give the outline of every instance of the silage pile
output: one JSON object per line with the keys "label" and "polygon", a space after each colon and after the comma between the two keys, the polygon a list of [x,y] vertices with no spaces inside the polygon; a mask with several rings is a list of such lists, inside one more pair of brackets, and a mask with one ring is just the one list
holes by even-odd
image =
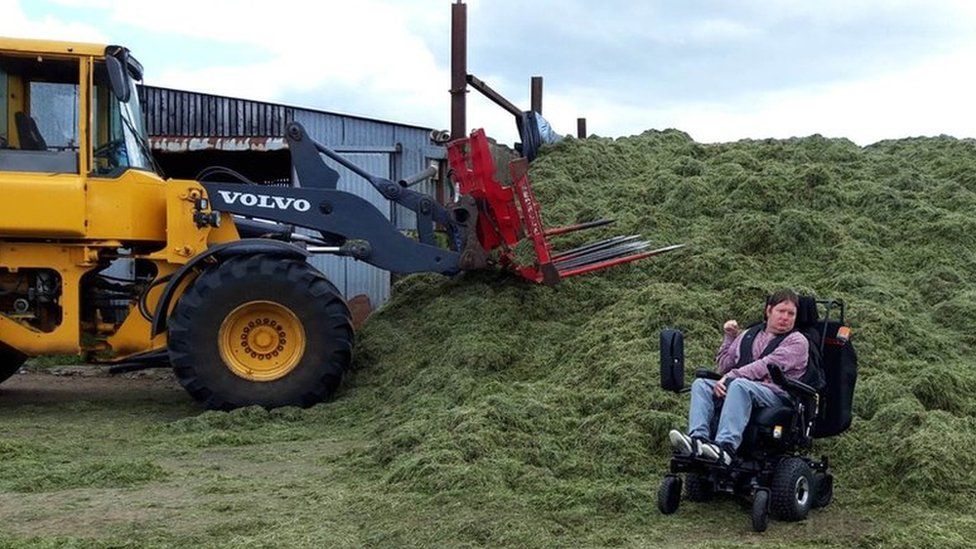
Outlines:
{"label": "silage pile", "polygon": [[348,387],[375,425],[375,439],[359,458],[399,487],[425,493],[492,494],[543,509],[577,509],[612,513],[646,508],[667,459],[666,431],[685,424],[687,401],[658,389],[657,341],[660,328],[673,325],[685,330],[689,364],[710,364],[723,320],[757,321],[764,294],[783,285],[846,301],[861,364],[854,428],[841,437],[818,443],[816,451],[830,454],[843,489],[939,506],[965,502],[976,490],[976,142],[945,137],[889,141],[862,148],[847,140],[818,137],[702,145],[675,130],[618,139],[569,140],[549,150],[533,164],[532,175],[548,226],[612,216],[618,225],[587,239],[640,232],[657,244],[687,243],[688,249],[546,289],[489,272],[452,279],[429,276],[408,277],[397,286],[394,300],[369,321],[361,333],[355,373]]}

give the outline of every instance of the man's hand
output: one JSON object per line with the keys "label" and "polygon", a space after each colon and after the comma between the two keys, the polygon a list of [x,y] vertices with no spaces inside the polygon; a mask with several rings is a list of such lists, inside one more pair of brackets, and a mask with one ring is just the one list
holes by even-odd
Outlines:
{"label": "man's hand", "polygon": [[723,331],[728,335],[734,338],[738,336],[740,332],[739,326],[736,320],[732,319],[725,322],[723,326]]}
{"label": "man's hand", "polygon": [[715,384],[713,388],[713,392],[715,396],[719,398],[723,398],[726,396],[727,390],[726,384],[727,376],[722,376]]}

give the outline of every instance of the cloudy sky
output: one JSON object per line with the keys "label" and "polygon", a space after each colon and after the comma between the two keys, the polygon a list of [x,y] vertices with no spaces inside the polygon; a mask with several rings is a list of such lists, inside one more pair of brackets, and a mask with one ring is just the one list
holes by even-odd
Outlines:
{"label": "cloudy sky", "polygon": [[[777,0],[704,1],[469,0],[469,70],[524,108],[528,108],[530,76],[545,76],[544,113],[559,133],[575,133],[576,117],[587,117],[589,131],[606,136],[630,135],[651,128],[680,128],[703,142],[814,134],[848,138],[865,145],[880,139],[943,134],[976,138],[976,75],[976,2],[965,0]],[[265,1],[193,0],[146,1],[138,0],[0,0],[0,35],[116,43],[128,46],[146,67],[147,84],[285,103],[439,128],[449,128],[450,0]],[[500,109],[473,92],[469,96],[469,127],[483,127],[503,141],[515,140],[514,121]]]}

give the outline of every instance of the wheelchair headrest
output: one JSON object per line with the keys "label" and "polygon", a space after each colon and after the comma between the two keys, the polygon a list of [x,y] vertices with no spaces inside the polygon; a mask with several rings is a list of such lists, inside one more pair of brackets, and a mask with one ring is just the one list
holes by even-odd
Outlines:
{"label": "wheelchair headrest", "polygon": [[816,299],[811,296],[800,296],[797,311],[797,315],[795,323],[796,328],[801,330],[815,325],[819,321]]}

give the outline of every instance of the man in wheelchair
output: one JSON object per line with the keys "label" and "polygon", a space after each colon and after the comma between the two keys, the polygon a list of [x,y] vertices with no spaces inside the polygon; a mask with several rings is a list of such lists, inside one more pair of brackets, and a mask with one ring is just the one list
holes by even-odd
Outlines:
{"label": "man in wheelchair", "polygon": [[[789,394],[773,382],[769,372],[769,365],[778,365],[785,376],[794,379],[801,379],[806,371],[810,344],[804,335],[794,330],[799,298],[792,290],[780,290],[770,296],[765,307],[766,322],[742,333],[735,320],[730,320],[723,326],[724,338],[717,354],[717,371],[721,376],[718,380],[702,378],[697,379],[692,383],[688,435],[674,429],[670,433],[670,441],[676,453],[687,456],[694,455],[729,466],[741,442],[743,433],[755,407],[776,407],[789,405]],[[711,428],[716,412],[721,412],[718,418],[717,433],[713,436]]]}
{"label": "man in wheelchair", "polygon": [[[837,301],[817,301],[811,297],[801,297],[789,290],[779,290],[766,299],[763,321],[742,332],[734,320],[723,325],[725,336],[716,357],[717,371],[697,369],[692,391],[688,433],[673,430],[668,434],[674,451],[669,470],[658,492],[658,506],[663,514],[674,513],[680,504],[683,472],[687,499],[704,502],[721,493],[752,497],[752,527],[759,532],[766,529],[770,510],[779,520],[803,520],[811,508],[826,506],[832,498],[833,482],[826,456],[817,461],[805,454],[814,439],[838,434],[850,427],[851,405],[856,374],[856,355],[849,341],[850,330],[844,324],[844,304]],[[683,335],[677,330],[664,330],[661,334],[661,385],[668,390],[684,393]],[[839,321],[829,319],[833,308],[840,307]],[[827,312],[821,321],[817,305],[824,305]]]}

